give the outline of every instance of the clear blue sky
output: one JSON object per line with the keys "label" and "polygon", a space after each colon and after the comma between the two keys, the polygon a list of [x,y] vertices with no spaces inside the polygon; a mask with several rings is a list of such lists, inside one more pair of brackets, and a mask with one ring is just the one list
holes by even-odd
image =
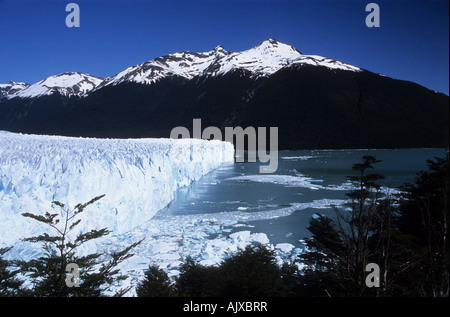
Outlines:
{"label": "clear blue sky", "polygon": [[[103,77],[111,76],[126,68],[163,55],[184,50],[199,52],[208,51],[221,44],[229,51],[239,51],[251,48],[268,38],[274,38],[295,47],[305,54],[315,54],[328,57],[395,78],[412,81],[434,90],[449,94],[449,0],[406,1],[399,0],[383,1],[369,0],[299,1],[251,0],[155,1],[133,0],[126,1],[50,0],[0,0],[0,83],[6,83],[11,80],[34,83],[49,76],[68,71],[77,71]],[[376,2],[380,7],[381,28],[368,28],[365,24],[365,7],[370,2]],[[65,24],[65,6],[71,2],[78,3],[80,11],[80,28],[68,28]]]}

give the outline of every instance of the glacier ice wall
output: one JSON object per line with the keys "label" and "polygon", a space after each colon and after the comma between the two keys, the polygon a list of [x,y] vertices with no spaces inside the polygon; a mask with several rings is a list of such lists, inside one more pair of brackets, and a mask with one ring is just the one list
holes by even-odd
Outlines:
{"label": "glacier ice wall", "polygon": [[62,211],[50,202],[57,200],[73,208],[78,203],[84,203],[96,196],[106,194],[103,198],[92,205],[79,217],[84,217],[80,231],[107,227],[115,233],[123,233],[148,220],[171,201],[177,188],[187,185],[224,163],[232,163],[234,159],[234,148],[231,143],[214,140],[210,141],[194,139],[101,139],[52,136],[24,135],[0,131],[0,244],[9,245],[24,237],[42,233],[42,227],[36,221],[22,216],[24,212],[39,213]]}

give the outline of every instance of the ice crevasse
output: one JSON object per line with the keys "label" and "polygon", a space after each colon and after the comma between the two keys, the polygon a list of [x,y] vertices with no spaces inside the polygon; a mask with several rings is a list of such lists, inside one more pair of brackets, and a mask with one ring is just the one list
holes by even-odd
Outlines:
{"label": "ice crevasse", "polygon": [[231,143],[215,140],[210,141],[195,139],[109,139],[81,138],[54,136],[27,135],[5,132],[0,132],[0,241],[4,244],[8,245],[24,237],[42,233],[42,227],[34,220],[21,216],[25,212],[40,214],[47,212],[61,212],[60,208],[54,205],[51,201],[59,201],[70,207],[86,202],[97,196],[106,195],[102,199],[89,206],[89,210],[79,215],[83,220],[77,229],[81,231],[93,229],[107,228],[118,234],[125,232],[148,220],[173,200],[177,188],[188,185],[223,164],[232,164],[234,160],[234,148]]}

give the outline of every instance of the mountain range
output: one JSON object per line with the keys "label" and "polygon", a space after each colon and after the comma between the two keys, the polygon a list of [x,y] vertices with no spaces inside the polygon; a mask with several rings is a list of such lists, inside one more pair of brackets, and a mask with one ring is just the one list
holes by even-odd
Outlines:
{"label": "mountain range", "polygon": [[255,47],[241,52],[228,52],[221,45],[208,52],[199,53],[184,51],[163,56],[126,69],[111,77],[103,78],[77,72],[64,73],[46,78],[34,84],[12,82],[0,85],[0,130],[26,133],[117,138],[168,137],[175,126],[183,126],[191,130],[193,119],[200,118],[204,127],[213,126],[223,129],[227,127],[279,127],[279,149],[391,148],[430,147],[448,147],[448,96],[412,82],[390,78],[343,62],[316,55],[305,55],[294,47],[269,38]]}

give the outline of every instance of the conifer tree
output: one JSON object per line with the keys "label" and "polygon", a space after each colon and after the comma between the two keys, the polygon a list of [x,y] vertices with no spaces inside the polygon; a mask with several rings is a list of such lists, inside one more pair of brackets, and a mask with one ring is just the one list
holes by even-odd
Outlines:
{"label": "conifer tree", "polygon": [[17,277],[19,270],[11,269],[14,265],[13,261],[10,261],[3,258],[4,254],[8,252],[12,247],[6,248],[0,248],[0,297],[7,297],[23,295],[25,294],[25,290],[22,287],[23,281]]}
{"label": "conifer tree", "polygon": [[258,297],[264,297],[283,296],[286,290],[282,280],[283,273],[276,262],[274,251],[261,244],[247,245],[244,250],[240,250],[231,256],[224,259],[219,267],[220,277],[220,287],[222,296]]}
{"label": "conifer tree", "polygon": [[180,274],[172,283],[165,272],[155,266],[150,266],[145,274],[145,278],[139,283],[136,292],[139,297],[175,296],[184,297],[248,297],[295,296],[298,289],[298,282],[297,267],[291,263],[285,264],[281,267],[276,263],[274,252],[263,245],[247,245],[245,249],[229,254],[218,266],[204,266],[191,257],[184,259],[180,268]]}
{"label": "conifer tree", "polygon": [[[29,213],[21,214],[25,217],[31,218],[48,226],[54,234],[45,232],[38,236],[25,238],[24,241],[41,244],[44,252],[44,256],[20,263],[23,271],[33,282],[32,296],[50,296],[61,297],[84,296],[103,296],[113,282],[118,282],[128,277],[120,274],[116,266],[133,255],[128,252],[141,242],[134,243],[122,250],[108,256],[104,259],[102,253],[93,253],[85,255],[76,255],[77,248],[93,240],[98,239],[110,233],[107,228],[97,230],[93,229],[87,232],[78,234],[72,239],[70,234],[80,224],[81,220],[78,216],[90,205],[101,199],[104,195],[93,198],[85,204],[77,204],[73,210],[56,200],[52,203],[62,209],[62,213],[51,213],[47,212],[43,215],[37,215]],[[126,293],[129,289],[120,289],[115,295],[120,296]]]}
{"label": "conifer tree", "polygon": [[[364,155],[361,163],[357,163],[352,166],[352,170],[359,171],[358,175],[346,177],[355,184],[353,190],[346,194],[350,198],[343,209],[335,209],[334,216],[329,217],[320,215],[315,219],[311,219],[309,229],[312,234],[310,238],[304,239],[309,251],[299,257],[306,266],[305,273],[301,277],[302,288],[317,296],[351,296],[376,295],[375,291],[365,287],[366,265],[375,259],[383,262],[383,272],[387,272],[386,260],[389,252],[389,239],[392,228],[391,222],[392,212],[389,197],[384,197],[380,190],[379,181],[385,178],[382,174],[369,172],[379,160],[370,155]],[[385,277],[384,282],[388,281]]]}
{"label": "conifer tree", "polygon": [[449,184],[449,168],[448,155],[444,158],[435,157],[435,160],[427,160],[428,170],[419,172],[414,182],[401,186],[402,194],[400,202],[399,215],[397,222],[401,235],[398,239],[403,243],[403,247],[397,251],[401,257],[397,262],[401,262],[398,268],[397,273],[401,283],[406,286],[404,290],[405,295],[443,297],[449,296]]}
{"label": "conifer tree", "polygon": [[212,266],[206,266],[199,263],[192,257],[188,256],[183,262],[180,268],[180,274],[176,279],[175,287],[177,296],[186,297],[209,297],[220,296],[220,287],[222,283],[218,267]]}
{"label": "conifer tree", "polygon": [[167,273],[156,265],[150,265],[148,269],[145,273],[145,278],[140,282],[136,288],[136,293],[138,297],[171,297],[175,295],[173,286],[169,277]]}

